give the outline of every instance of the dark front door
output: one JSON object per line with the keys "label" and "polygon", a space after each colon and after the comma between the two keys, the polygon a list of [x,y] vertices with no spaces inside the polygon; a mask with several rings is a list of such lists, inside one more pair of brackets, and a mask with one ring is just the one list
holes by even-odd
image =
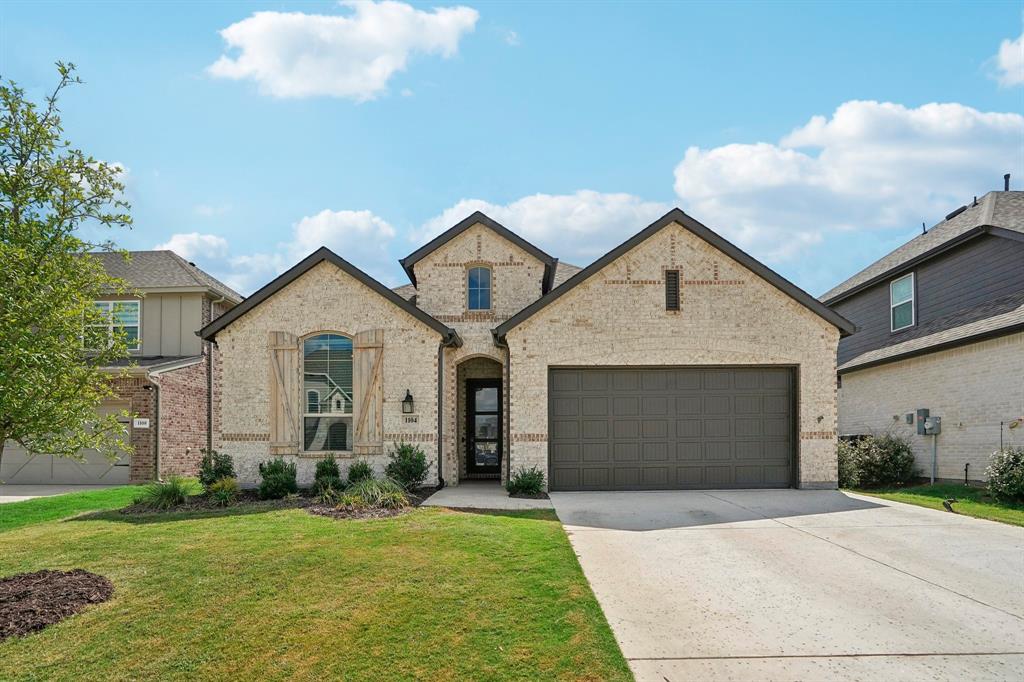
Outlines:
{"label": "dark front door", "polygon": [[466,381],[466,413],[467,417],[466,434],[466,468],[468,476],[500,476],[502,444],[502,420],[501,379],[472,379]]}

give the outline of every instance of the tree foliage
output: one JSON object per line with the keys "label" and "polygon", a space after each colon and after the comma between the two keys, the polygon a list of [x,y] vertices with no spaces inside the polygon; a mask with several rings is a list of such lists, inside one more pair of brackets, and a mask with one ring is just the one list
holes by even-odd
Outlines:
{"label": "tree foliage", "polygon": [[[96,409],[103,400],[114,395],[109,373],[101,370],[128,356],[124,333],[116,329],[87,344],[82,336],[88,325],[109,322],[93,301],[129,292],[125,282],[108,275],[98,260],[83,255],[93,250],[115,250],[112,242],[87,239],[84,232],[104,234],[108,229],[131,227],[130,207],[123,199],[122,168],[86,155],[65,140],[57,101],[66,88],[80,83],[73,64],[57,63],[58,84],[40,105],[29,100],[24,90],[11,81],[0,79],[0,347],[0,455],[5,441],[12,440],[31,451],[74,458],[82,448],[94,448],[111,457],[128,446],[116,415],[96,417]],[[85,353],[83,345],[96,346]]]}

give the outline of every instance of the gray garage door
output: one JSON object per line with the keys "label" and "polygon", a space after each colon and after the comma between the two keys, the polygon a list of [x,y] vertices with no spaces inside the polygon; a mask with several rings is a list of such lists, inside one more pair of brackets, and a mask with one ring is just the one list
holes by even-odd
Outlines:
{"label": "gray garage door", "polygon": [[601,368],[551,369],[549,376],[549,467],[551,490],[604,490],[762,488],[790,487],[795,448],[793,370],[783,367],[708,368],[668,367],[664,368]]}

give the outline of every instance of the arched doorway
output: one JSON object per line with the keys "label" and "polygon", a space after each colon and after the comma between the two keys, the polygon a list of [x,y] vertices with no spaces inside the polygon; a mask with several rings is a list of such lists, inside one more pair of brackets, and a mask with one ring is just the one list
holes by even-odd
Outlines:
{"label": "arched doorway", "polygon": [[500,362],[486,357],[475,357],[462,362],[457,369],[457,424],[460,479],[500,479],[505,456],[502,366]]}

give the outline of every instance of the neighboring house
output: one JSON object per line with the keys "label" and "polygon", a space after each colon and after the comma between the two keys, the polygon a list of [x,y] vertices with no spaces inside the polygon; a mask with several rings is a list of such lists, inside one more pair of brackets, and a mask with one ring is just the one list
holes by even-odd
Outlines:
{"label": "neighboring house", "polygon": [[96,304],[110,313],[110,324],[86,332],[86,338],[102,338],[114,328],[123,328],[130,340],[130,358],[107,369],[112,374],[116,395],[98,408],[101,415],[126,411],[135,417],[123,419],[134,452],[113,463],[95,451],[82,451],[83,461],[26,452],[11,441],[5,447],[0,481],[15,484],[94,484],[140,482],[172,474],[195,475],[202,450],[209,445],[213,415],[208,398],[216,361],[208,362],[211,344],[201,341],[196,331],[243,300],[239,294],[171,251],[138,251],[127,262],[120,254],[96,253],[90,256],[100,259],[109,274],[124,279],[139,295],[109,296]]}
{"label": "neighboring house", "polygon": [[[823,295],[820,300],[857,325],[857,332],[839,342],[839,435],[847,436],[892,432],[910,437],[922,475],[930,476],[935,445],[938,478],[982,480],[989,455],[1003,444],[1024,445],[1024,426],[1008,428],[1024,414],[1024,191],[992,192],[949,215],[946,219]],[[917,412],[920,408],[941,419],[941,432],[936,436],[917,434]]]}
{"label": "neighboring house", "polygon": [[256,483],[258,462],[279,455],[297,463],[301,482],[310,482],[315,462],[330,452],[346,462],[365,457],[380,471],[394,442],[421,446],[431,462],[429,481],[453,485],[474,478],[505,479],[520,468],[540,467],[555,490],[787,487],[836,487],[835,360],[839,337],[854,330],[848,321],[676,208],[583,270],[564,264],[481,213],[474,213],[400,262],[412,283],[392,291],[326,248],[321,248],[202,330],[202,338],[216,342],[222,360],[219,381],[221,431],[215,435],[217,448],[232,455],[243,484]]}

